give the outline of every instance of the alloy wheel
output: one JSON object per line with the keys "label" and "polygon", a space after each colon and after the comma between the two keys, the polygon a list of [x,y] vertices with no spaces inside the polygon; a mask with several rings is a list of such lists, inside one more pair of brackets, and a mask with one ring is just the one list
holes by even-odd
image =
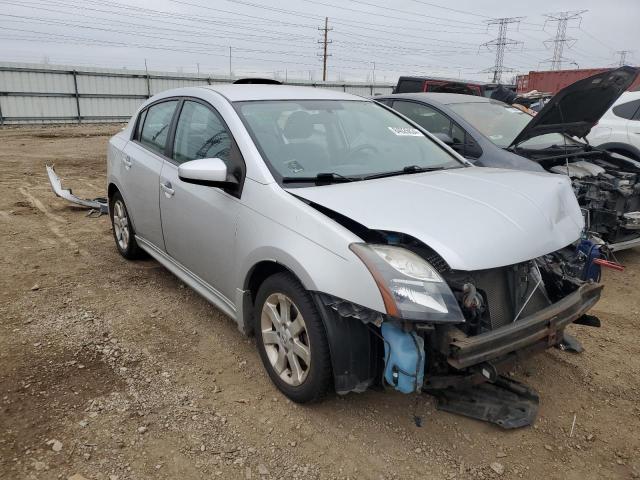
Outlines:
{"label": "alloy wheel", "polygon": [[297,386],[303,383],[308,376],[311,359],[310,345],[306,325],[303,317],[298,308],[289,297],[281,293],[272,293],[263,304],[261,315],[261,334],[265,350],[270,363],[277,375],[286,383],[293,386]]}
{"label": "alloy wheel", "polygon": [[125,207],[121,199],[117,199],[113,206],[114,211],[113,214],[113,226],[117,243],[121,250],[126,251],[128,247],[130,235],[129,223]]}

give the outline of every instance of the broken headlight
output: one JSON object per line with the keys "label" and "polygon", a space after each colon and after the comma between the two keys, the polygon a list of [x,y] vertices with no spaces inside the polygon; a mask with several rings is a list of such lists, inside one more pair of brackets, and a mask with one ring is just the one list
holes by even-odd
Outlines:
{"label": "broken headlight", "polygon": [[371,273],[381,293],[387,312],[391,316],[408,320],[458,323],[465,321],[457,301],[448,285],[434,268],[425,260],[410,250],[400,247],[381,244],[352,243],[350,248],[363,262]]}

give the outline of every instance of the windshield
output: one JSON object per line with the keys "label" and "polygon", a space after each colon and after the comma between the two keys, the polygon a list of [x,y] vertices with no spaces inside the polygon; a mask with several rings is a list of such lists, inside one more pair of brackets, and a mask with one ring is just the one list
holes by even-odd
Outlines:
{"label": "windshield", "polygon": [[338,177],[358,180],[370,175],[401,170],[406,167],[430,169],[440,167],[445,168],[460,167],[461,163],[428,137],[398,116],[373,102],[366,101],[312,100],[279,100],[236,102],[236,108],[275,177],[280,181],[284,178],[290,183],[297,178],[309,178],[321,174],[331,173]]}
{"label": "windshield", "polygon": [[[494,101],[478,103],[459,103],[447,105],[498,146],[504,148],[508,147],[522,130],[526,127],[533,117],[519,109],[503,103]],[[537,149],[545,148],[555,145],[561,146],[565,143],[574,143],[570,138],[558,133],[551,133],[538,136],[521,143],[519,147]]]}

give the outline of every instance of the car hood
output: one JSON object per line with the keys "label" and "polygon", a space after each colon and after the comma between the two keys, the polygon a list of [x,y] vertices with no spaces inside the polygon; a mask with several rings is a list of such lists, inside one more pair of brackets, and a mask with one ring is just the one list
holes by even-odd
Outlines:
{"label": "car hood", "polygon": [[549,133],[563,133],[580,138],[586,137],[592,128],[619,97],[624,92],[632,85],[638,73],[638,69],[625,66],[612,70],[606,71],[578,81],[559,91],[529,123],[512,142],[510,146],[516,145],[537,136]]}
{"label": "car hood", "polygon": [[347,217],[369,229],[399,232],[413,236],[439,253],[453,269],[471,271],[498,267],[526,261],[565,247],[578,239],[583,227],[583,219],[568,177],[546,173],[520,172],[498,169],[469,167],[464,168],[332,185],[286,189],[289,193]]}

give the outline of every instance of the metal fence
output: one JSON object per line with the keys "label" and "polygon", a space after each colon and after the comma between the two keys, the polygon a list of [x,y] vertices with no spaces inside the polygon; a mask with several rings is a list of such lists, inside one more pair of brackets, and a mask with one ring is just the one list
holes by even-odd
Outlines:
{"label": "metal fence", "polygon": [[[228,83],[233,80],[228,77],[218,77],[202,75],[86,68],[63,67],[46,65],[0,63],[0,125],[35,123],[65,123],[120,122],[125,121],[133,114],[140,104],[152,95],[171,88],[221,83]],[[331,89],[366,96],[391,93],[393,86],[389,84],[287,81],[283,83]]]}

